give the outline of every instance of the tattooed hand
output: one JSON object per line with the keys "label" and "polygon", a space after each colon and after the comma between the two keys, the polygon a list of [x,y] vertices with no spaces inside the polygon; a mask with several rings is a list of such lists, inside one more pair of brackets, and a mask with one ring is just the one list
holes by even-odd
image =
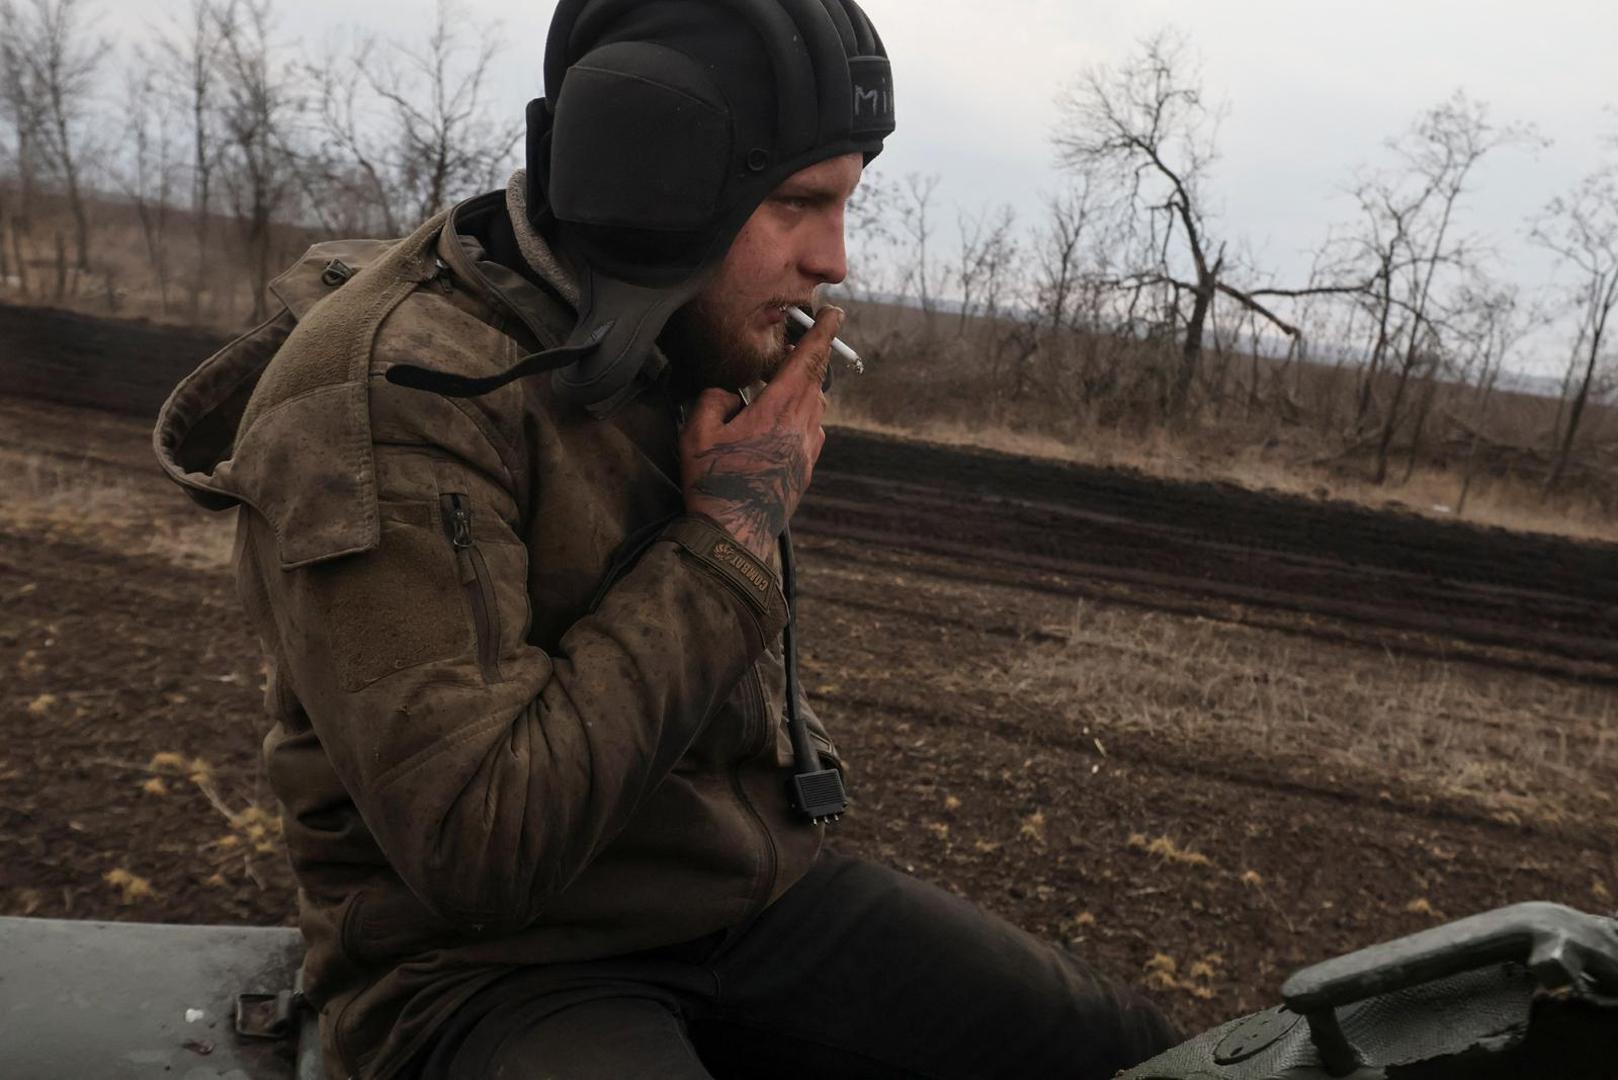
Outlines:
{"label": "tattooed hand", "polygon": [[681,434],[682,483],[687,511],[712,517],[758,557],[766,561],[797,507],[825,441],[822,420],[827,400],[821,388],[830,357],[830,344],[842,324],[844,313],[834,306],[817,311],[816,321],[753,403],[738,412],[739,396],[726,390],[710,389],[700,394]]}

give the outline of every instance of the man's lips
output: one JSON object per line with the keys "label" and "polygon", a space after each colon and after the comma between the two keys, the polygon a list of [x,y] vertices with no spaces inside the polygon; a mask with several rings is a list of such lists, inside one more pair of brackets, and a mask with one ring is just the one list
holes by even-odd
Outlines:
{"label": "man's lips", "polygon": [[789,302],[789,305],[771,304],[765,307],[766,321],[773,325],[784,321],[786,317],[784,307],[789,306],[799,307],[812,314],[814,310],[813,300],[798,300]]}

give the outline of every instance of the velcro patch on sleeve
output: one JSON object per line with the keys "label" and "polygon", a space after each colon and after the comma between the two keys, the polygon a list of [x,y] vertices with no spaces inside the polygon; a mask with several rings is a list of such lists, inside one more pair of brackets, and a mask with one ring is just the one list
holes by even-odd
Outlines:
{"label": "velcro patch on sleeve", "polygon": [[663,533],[663,537],[677,543],[708,568],[718,573],[750,606],[759,620],[764,641],[772,640],[784,627],[787,617],[786,603],[776,576],[772,570],[715,523],[704,518],[691,516],[678,519]]}
{"label": "velcro patch on sleeve", "polygon": [[410,504],[420,521],[384,517],[380,545],[373,551],[306,568],[310,597],[325,629],[330,658],[339,684],[344,691],[357,691],[393,672],[471,652],[474,631],[452,551],[437,524],[435,507],[425,504]]}

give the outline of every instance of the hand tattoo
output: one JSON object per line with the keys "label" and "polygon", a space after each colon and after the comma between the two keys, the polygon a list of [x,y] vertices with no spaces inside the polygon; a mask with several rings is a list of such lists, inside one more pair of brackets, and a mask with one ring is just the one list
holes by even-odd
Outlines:
{"label": "hand tattoo", "polygon": [[792,432],[767,432],[750,438],[715,445],[697,454],[695,462],[699,470],[690,490],[701,498],[700,509],[721,523],[754,553],[767,558],[802,495],[809,468],[801,437]]}

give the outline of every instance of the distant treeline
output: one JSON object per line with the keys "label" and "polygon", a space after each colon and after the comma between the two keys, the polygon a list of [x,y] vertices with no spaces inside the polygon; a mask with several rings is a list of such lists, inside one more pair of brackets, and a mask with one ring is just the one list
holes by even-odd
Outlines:
{"label": "distant treeline", "polygon": [[[1467,223],[1467,198],[1481,161],[1540,141],[1532,127],[1495,123],[1484,104],[1461,93],[1420,112],[1380,168],[1356,174],[1356,220],[1335,225],[1306,280],[1279,283],[1209,216],[1217,133],[1188,43],[1164,31],[1117,64],[1086,69],[1058,92],[1060,120],[1050,136],[1064,179],[1037,222],[1020,222],[1008,205],[940,206],[937,176],[868,174],[849,211],[855,249],[845,295],[918,312],[886,351],[932,357],[971,382],[971,401],[1003,417],[1044,415],[1043,428],[1070,432],[1092,423],[1185,431],[1209,424],[1307,429],[1324,455],[1355,461],[1379,485],[1435,455],[1472,469],[1502,460],[1552,494],[1569,485],[1610,489],[1618,434],[1609,407],[1618,385],[1610,318],[1618,303],[1618,144],[1603,166],[1565,193],[1549,192],[1529,235],[1558,258],[1557,282],[1524,284],[1507,278]],[[487,91],[502,35],[443,0],[422,40],[403,43],[358,31],[313,55],[281,33],[272,0],[192,0],[144,39],[117,47],[96,31],[97,0],[0,0],[0,287],[12,295],[225,325],[264,313],[266,281],[313,238],[400,234],[455,199],[502,183],[519,158],[522,119],[493,109]],[[1558,396],[1543,409],[1502,387],[1502,375],[1530,336],[1566,350]]]}

